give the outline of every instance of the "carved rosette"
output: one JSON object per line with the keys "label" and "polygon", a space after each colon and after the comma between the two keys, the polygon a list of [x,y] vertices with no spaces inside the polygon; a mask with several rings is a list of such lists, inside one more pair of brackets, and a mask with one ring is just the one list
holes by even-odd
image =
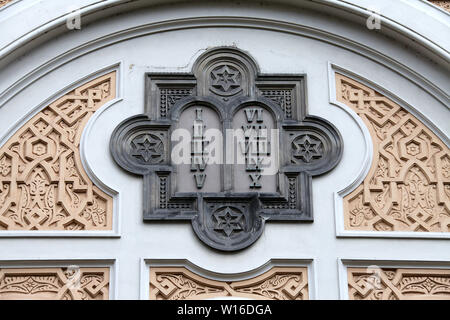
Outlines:
{"label": "carved rosette", "polygon": [[101,191],[89,178],[83,168],[80,157],[80,141],[83,130],[90,117],[102,106],[115,97],[115,73],[110,73],[91,81],[68,93],[46,107],[19,129],[0,149],[0,230],[112,230],[112,197]]}
{"label": "carved rosette", "polygon": [[0,269],[0,300],[109,300],[109,268],[99,268],[82,267],[78,268],[68,267],[61,268],[52,267],[48,268],[4,268]]}
{"label": "carved rosette", "polygon": [[409,112],[377,92],[349,78],[336,74],[337,98],[358,114],[366,125],[371,135],[373,143],[373,161],[369,172],[362,184],[344,198],[344,209],[345,229],[350,230],[391,231],[436,232],[450,232],[450,149],[428,128]]}
{"label": "carved rosette", "polygon": [[[191,74],[147,74],[145,114],[132,117],[121,123],[113,133],[110,146],[113,157],[120,166],[129,172],[144,176],[144,220],[187,220],[191,222],[194,232],[204,243],[216,249],[227,251],[234,251],[247,247],[256,241],[263,232],[265,220],[313,221],[311,194],[312,176],[324,173],[332,169],[340,159],[342,151],[342,141],[336,129],[326,120],[306,114],[304,76],[264,75],[258,73],[258,67],[251,57],[239,50],[232,48],[210,49],[196,60]],[[238,141],[237,149],[241,162],[229,159],[234,146],[226,145],[232,140],[227,135],[231,132]],[[189,141],[187,150],[179,147],[183,140]],[[272,171],[267,174],[266,167],[271,167]]]}
{"label": "carved rosette", "polygon": [[150,267],[150,300],[193,300],[208,299],[222,297],[237,297],[261,300],[309,300],[308,287],[307,267],[275,267],[260,275],[246,280],[238,281],[224,281],[208,279],[193,272],[184,267]]}
{"label": "carved rosette", "polygon": [[403,300],[418,299],[423,300],[427,299],[438,300],[436,299],[450,300],[450,270],[446,269],[403,268],[384,268],[380,269],[364,268],[353,268],[348,268],[348,279],[349,299],[354,300]]}

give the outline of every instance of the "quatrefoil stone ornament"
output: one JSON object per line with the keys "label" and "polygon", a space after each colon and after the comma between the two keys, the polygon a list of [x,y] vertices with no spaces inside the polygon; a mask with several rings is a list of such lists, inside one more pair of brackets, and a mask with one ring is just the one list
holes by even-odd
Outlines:
{"label": "quatrefoil stone ornament", "polygon": [[334,126],[324,119],[306,114],[305,75],[261,74],[255,61],[247,54],[235,48],[220,47],[207,51],[198,58],[193,67],[192,73],[146,73],[145,114],[135,116],[125,120],[114,131],[111,139],[110,148],[115,161],[128,172],[143,176],[144,186],[144,221],[165,220],[190,220],[194,231],[201,241],[213,248],[225,251],[235,251],[248,247],[260,237],[268,220],[313,222],[312,195],[312,177],[332,170],[340,160],[342,152],[342,140]]}

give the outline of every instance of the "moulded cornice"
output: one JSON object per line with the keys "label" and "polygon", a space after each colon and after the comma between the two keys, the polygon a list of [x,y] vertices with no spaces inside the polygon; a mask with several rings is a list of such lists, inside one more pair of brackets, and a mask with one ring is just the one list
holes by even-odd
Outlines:
{"label": "moulded cornice", "polygon": [[[326,42],[344,48],[378,62],[409,79],[424,89],[446,106],[449,97],[442,88],[442,83],[435,83],[419,72],[399,61],[399,57],[395,57],[384,50],[347,35],[342,35],[323,26],[313,27],[303,20],[298,23],[282,21],[281,16],[275,14],[270,19],[247,15],[244,17],[232,12],[223,16],[212,15],[208,16],[199,12],[197,16],[188,14],[185,18],[155,21],[128,28],[117,28],[113,31],[94,34],[91,38],[74,43],[72,47],[49,58],[12,83],[0,93],[0,107],[21,90],[52,70],[78,57],[108,45],[145,35],[174,30],[210,27],[240,27],[275,31],[304,36]],[[18,0],[0,11],[0,23],[6,27],[15,22],[16,29],[11,31],[13,36],[4,37],[0,42],[0,65],[4,66],[36,46],[67,32],[66,21],[78,3],[81,7],[79,12],[83,18],[83,24],[94,24],[103,18],[113,17],[119,13],[124,14],[146,6],[168,5],[168,1],[163,2],[159,0],[147,1],[138,0],[132,1],[117,0],[95,1],[83,1],[84,6],[78,1],[74,1],[70,7],[58,6],[54,1],[34,2],[25,5],[24,1]],[[414,48],[419,52],[446,68],[450,59],[448,39],[441,37],[449,27],[447,13],[419,0],[392,4],[390,0],[379,0],[376,6],[386,9],[379,13],[382,28],[376,32],[406,43],[410,48]],[[367,1],[313,0],[309,1],[277,0],[264,2],[260,7],[268,7],[275,13],[287,5],[298,8],[303,11],[307,9],[311,10],[311,16],[316,17],[318,12],[341,18],[345,21],[354,21],[364,29],[367,18],[374,14]],[[39,5],[40,12],[52,12],[52,16],[38,16],[32,28],[19,22],[22,14],[27,14]],[[398,15],[399,5],[403,15],[411,17],[420,15],[420,24],[413,22],[418,19],[404,19]],[[232,2],[230,9],[240,5]],[[201,2],[192,2],[193,8]],[[423,25],[434,26],[434,28],[424,28]],[[254,1],[247,1],[242,6],[250,4]],[[172,5],[181,1],[171,0]]]}

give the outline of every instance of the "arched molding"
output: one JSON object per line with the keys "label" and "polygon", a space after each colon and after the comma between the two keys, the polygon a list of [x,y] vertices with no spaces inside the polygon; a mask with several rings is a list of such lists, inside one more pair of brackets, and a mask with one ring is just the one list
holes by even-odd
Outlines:
{"label": "arched molding", "polygon": [[[138,16],[132,24],[115,23],[113,28],[108,27],[88,34],[69,32],[64,24],[72,12],[64,12],[68,8],[56,7],[61,15],[50,19],[34,29],[17,36],[7,44],[1,44],[0,54],[4,63],[9,63],[26,52],[62,33],[67,33],[67,38],[73,39],[64,51],[58,51],[37,63],[32,69],[10,83],[4,85],[0,94],[0,107],[24,88],[49,72],[70,61],[105,46],[137,37],[175,30],[211,27],[238,27],[265,30],[269,30],[311,38],[344,48],[378,62],[408,79],[421,87],[445,105],[448,98],[444,84],[424,75],[419,70],[421,64],[412,62],[405,63],[395,50],[391,52],[386,47],[380,46],[376,34],[384,34],[410,44],[412,48],[434,60],[444,68],[448,68],[449,55],[446,40],[438,37],[446,32],[427,33],[416,25],[407,26],[400,17],[386,17],[380,14],[382,28],[371,35],[365,26],[366,19],[375,13],[359,3],[355,3],[331,0],[302,1],[294,3],[286,0],[274,1],[270,5],[279,6],[279,13],[272,13],[273,17],[268,17],[267,11],[257,9],[252,16],[241,17],[234,10],[233,6],[228,16],[210,14],[209,18],[201,15],[202,9],[201,2],[192,5],[192,10],[198,8],[198,16],[187,10],[184,16],[177,13],[170,19],[163,20],[170,15],[164,6],[158,7],[159,1],[156,0],[145,5],[154,5],[155,12],[162,8],[161,18],[147,18],[145,22]],[[110,0],[92,3],[81,8],[79,12],[88,28],[104,22],[106,17],[120,13],[124,16],[136,9],[144,10],[143,1]],[[285,21],[278,15],[289,6],[302,10],[312,19],[306,19],[303,25],[298,23],[299,19],[290,18]],[[419,2],[412,6],[403,2],[395,5],[401,7],[403,14],[407,11],[410,16],[421,14],[421,21],[428,17],[422,13],[428,6]],[[335,23],[327,23],[325,16],[317,15],[317,12],[333,12],[347,22],[337,24],[341,29],[348,23],[356,23],[352,29],[338,30]],[[437,9],[429,23],[444,30],[448,26],[441,11]],[[26,7],[9,16],[5,14],[5,22],[12,23],[23,10],[32,10]],[[41,3],[50,7],[56,5],[51,1]],[[378,4],[385,9],[389,6],[387,1]],[[393,10],[384,10],[384,15],[391,15]],[[413,19],[407,19],[411,24]],[[420,44],[420,48],[413,44]]]}

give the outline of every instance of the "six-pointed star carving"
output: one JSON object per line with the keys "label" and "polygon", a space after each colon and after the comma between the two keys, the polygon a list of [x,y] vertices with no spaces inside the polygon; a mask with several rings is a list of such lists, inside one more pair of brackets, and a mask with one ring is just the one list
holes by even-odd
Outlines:
{"label": "six-pointed star carving", "polygon": [[217,88],[222,88],[223,92],[227,92],[229,91],[231,87],[239,87],[240,85],[239,81],[237,78],[239,74],[239,71],[234,71],[229,68],[229,66],[225,65],[224,66],[217,70],[211,71],[214,76],[214,77],[212,85],[213,86]]}
{"label": "six-pointed star carving", "polygon": [[317,158],[322,156],[322,154],[320,150],[321,142],[319,141],[315,141],[312,139],[307,135],[306,135],[297,141],[293,142],[296,151],[294,152],[294,156],[297,158],[301,158],[306,162],[310,162],[313,157]]}
{"label": "six-pointed star carving", "polygon": [[229,207],[226,207],[224,211],[223,209],[220,213],[217,213],[213,216],[215,216],[217,220],[217,224],[215,228],[215,230],[223,231],[228,237],[235,231],[239,231],[243,229],[241,223],[241,219],[242,215],[235,212]]}
{"label": "six-pointed star carving", "polygon": [[162,157],[161,146],[162,142],[158,139],[156,139],[148,135],[144,135],[144,136],[140,138],[133,141],[134,146],[133,155],[143,157],[144,161],[149,162],[152,160],[158,160]]}

